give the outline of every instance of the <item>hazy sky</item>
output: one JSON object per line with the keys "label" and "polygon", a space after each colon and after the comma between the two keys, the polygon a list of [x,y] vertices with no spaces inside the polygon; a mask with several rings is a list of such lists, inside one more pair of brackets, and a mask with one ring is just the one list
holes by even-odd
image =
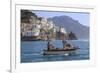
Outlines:
{"label": "hazy sky", "polygon": [[43,11],[34,11],[32,12],[36,13],[37,16],[41,17],[48,18],[56,16],[64,16],[62,15],[67,16],[68,16],[74,19],[75,20],[77,20],[82,24],[86,26],[90,26],[89,25],[90,16],[89,13],[85,13],[73,12],[57,12]]}

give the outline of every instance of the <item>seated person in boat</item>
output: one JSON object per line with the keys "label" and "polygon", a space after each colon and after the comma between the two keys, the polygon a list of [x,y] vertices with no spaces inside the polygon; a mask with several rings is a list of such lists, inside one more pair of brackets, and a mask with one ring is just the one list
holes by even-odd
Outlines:
{"label": "seated person in boat", "polygon": [[70,49],[72,49],[72,46],[70,44],[66,44],[64,47],[65,50]]}
{"label": "seated person in boat", "polygon": [[48,50],[54,50],[56,48],[53,46],[54,45],[49,42],[48,43],[48,47],[47,45]]}
{"label": "seated person in boat", "polygon": [[64,50],[68,49],[72,49],[72,48],[71,44],[67,43],[67,41],[65,40],[62,41],[63,47]]}

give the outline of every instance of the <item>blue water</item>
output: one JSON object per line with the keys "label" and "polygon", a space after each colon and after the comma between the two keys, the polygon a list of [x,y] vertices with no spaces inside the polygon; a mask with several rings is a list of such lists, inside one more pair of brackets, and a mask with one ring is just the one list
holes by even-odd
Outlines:
{"label": "blue water", "polygon": [[[47,48],[47,41],[21,41],[21,63],[27,63],[36,62],[40,62],[55,61],[66,61],[81,60],[89,60],[89,41],[83,40],[76,40],[78,41],[74,40],[72,41],[67,41],[70,43],[74,46],[76,46],[80,47],[80,48],[77,54],[71,55],[67,56],[69,55],[43,55],[43,50]],[[53,43],[55,47],[60,48],[62,48],[62,44],[60,40],[57,40],[52,42]]]}

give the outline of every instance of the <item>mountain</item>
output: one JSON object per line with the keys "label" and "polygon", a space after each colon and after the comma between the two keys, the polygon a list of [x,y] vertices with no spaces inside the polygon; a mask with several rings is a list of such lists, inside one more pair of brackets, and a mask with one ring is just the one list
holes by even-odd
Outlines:
{"label": "mountain", "polygon": [[79,39],[89,39],[89,27],[83,25],[76,20],[75,20],[72,18],[68,16],[54,16],[56,17],[48,18],[48,20],[53,21],[56,26],[63,26],[66,30],[66,31],[75,33],[75,34],[78,38]]}

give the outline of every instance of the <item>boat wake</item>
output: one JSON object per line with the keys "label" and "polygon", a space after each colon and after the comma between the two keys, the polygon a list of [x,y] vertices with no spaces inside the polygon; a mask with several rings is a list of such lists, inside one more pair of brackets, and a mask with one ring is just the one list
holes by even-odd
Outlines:
{"label": "boat wake", "polygon": [[34,53],[24,54],[21,55],[28,56],[34,55],[33,56],[35,55],[36,56],[44,54],[41,52],[38,53]]}
{"label": "boat wake", "polygon": [[63,55],[68,56],[70,54],[65,54]]}

